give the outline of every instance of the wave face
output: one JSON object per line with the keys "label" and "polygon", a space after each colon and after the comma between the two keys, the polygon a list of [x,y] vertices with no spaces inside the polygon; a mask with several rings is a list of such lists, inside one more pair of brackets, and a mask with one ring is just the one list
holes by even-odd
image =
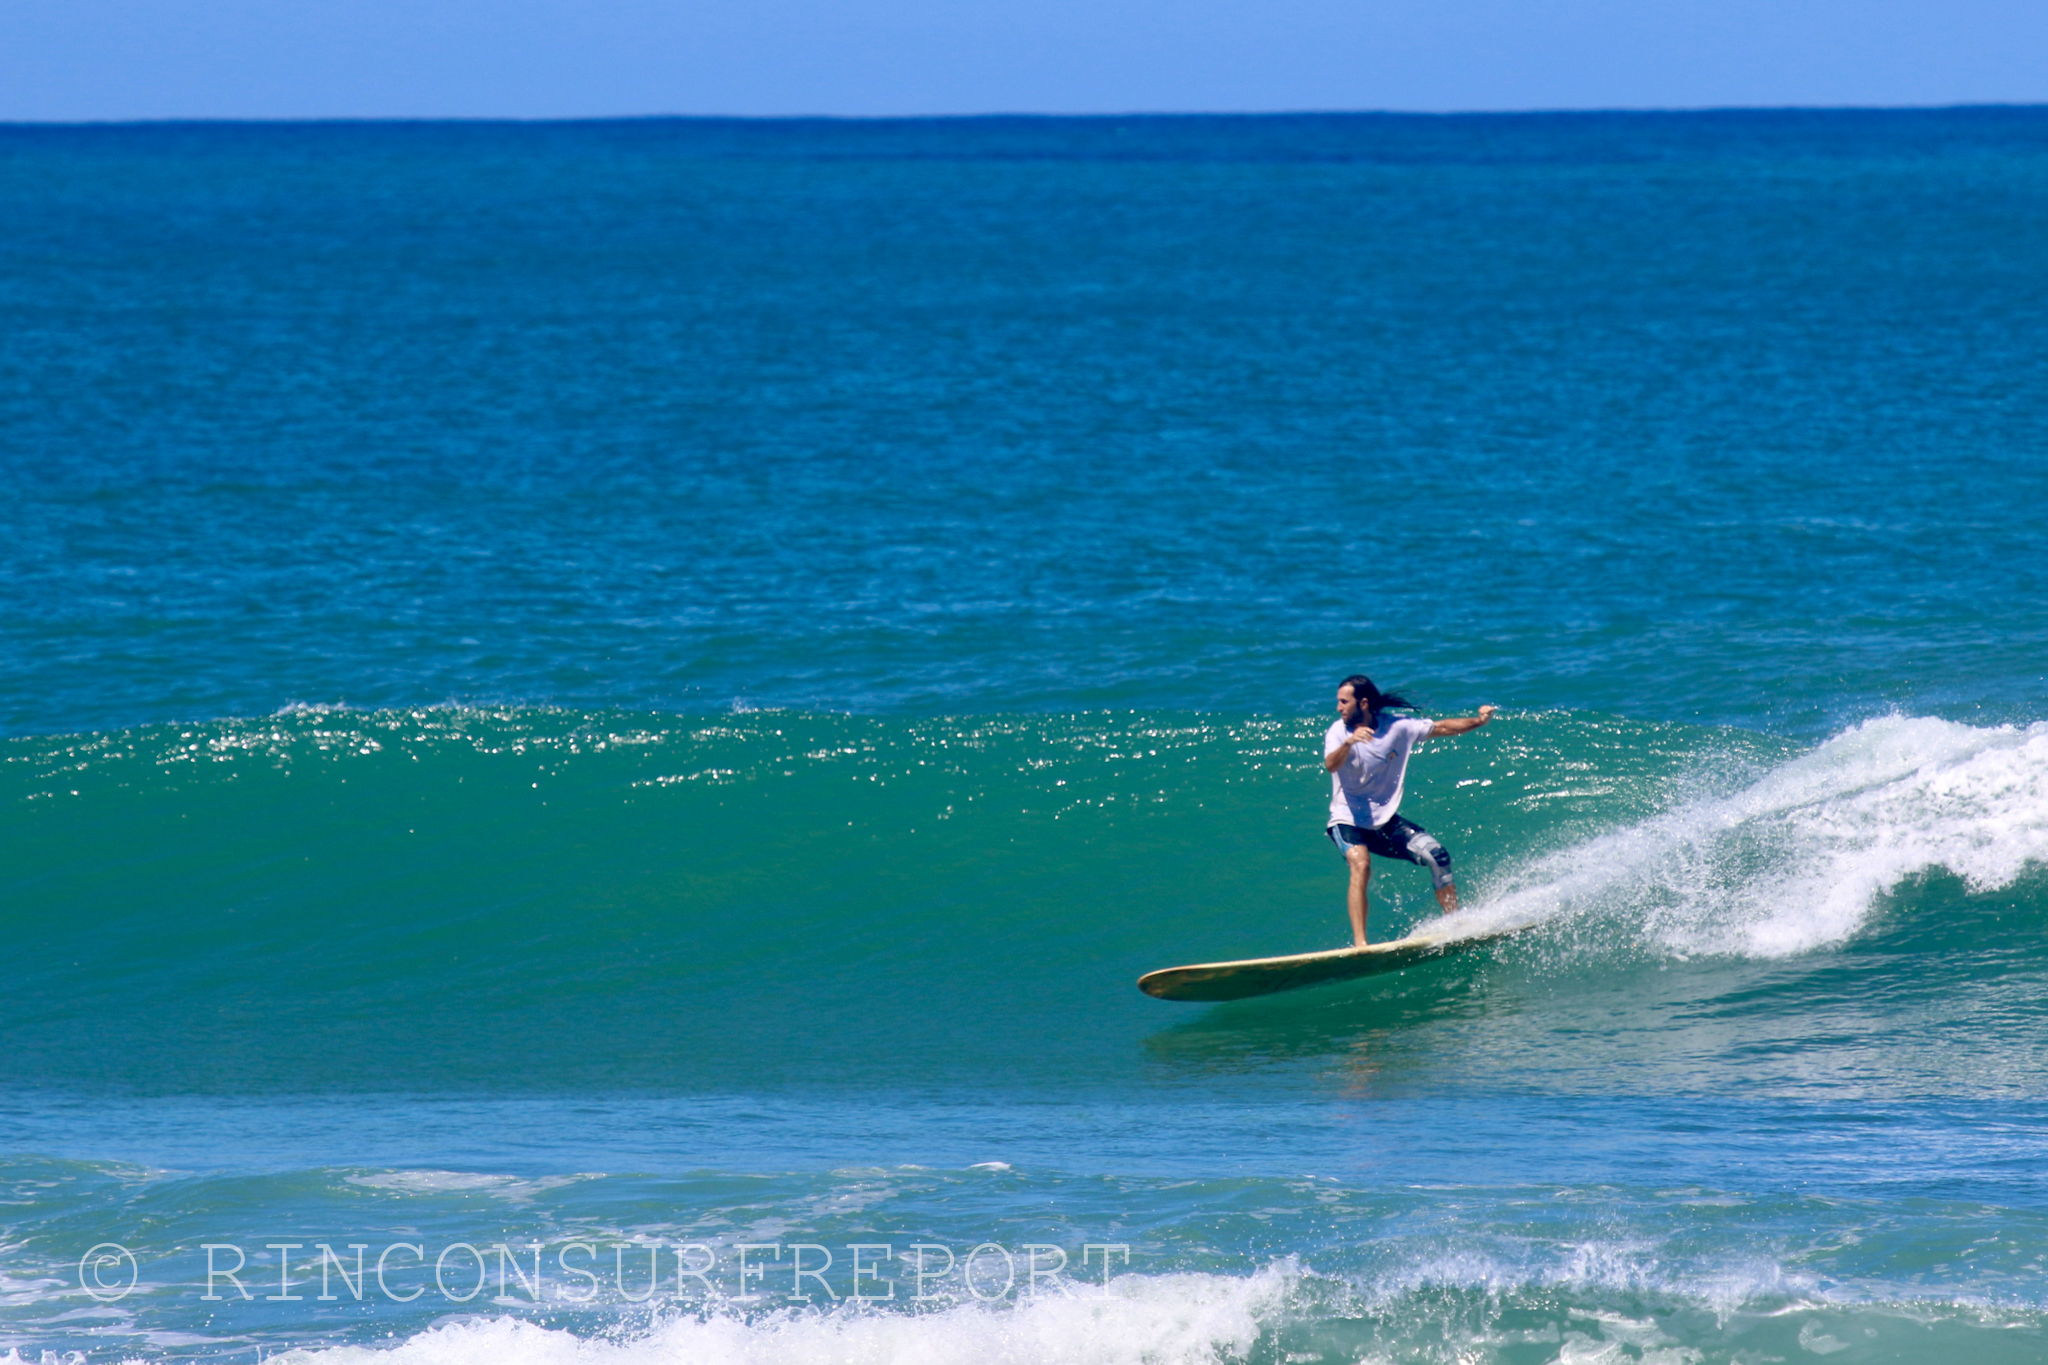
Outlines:
{"label": "wave face", "polygon": [[[1663,1090],[1809,1084],[1810,1051],[1770,1059],[1713,1039],[1727,1011],[1838,1042],[1841,1085],[1994,1094],[2036,1061],[2038,1013],[2027,998],[2048,959],[2022,925],[2038,923],[2048,839],[2048,731],[1902,718],[1871,721],[1806,751],[1752,735],[1566,714],[1517,716],[1419,758],[1406,810],[1452,847],[1475,915],[1535,924],[1521,939],[1410,976],[1194,1017],[1137,997],[1130,980],[1161,964],[1333,946],[1344,941],[1341,868],[1323,839],[1315,722],[1161,714],[909,721],[769,712],[718,717],[451,708],[402,712],[294,711],[266,719],[7,743],[7,931],[18,979],[5,1034],[14,1082],[130,1093],[693,1091],[776,1088],[1017,1095],[1176,1084],[1182,1066],[1224,1065],[1237,1047],[1322,1065],[1363,1010],[1401,1059],[1375,1086],[1513,1085],[1588,1086],[1653,1030]],[[1395,866],[1376,879],[1375,935],[1394,935],[1433,909],[1423,879]],[[1444,1000],[1484,987],[1466,1017],[1440,1017]],[[1520,1008],[1540,995],[1545,1019],[1533,1027]],[[1259,1083],[1296,1084],[1285,1065]]]}

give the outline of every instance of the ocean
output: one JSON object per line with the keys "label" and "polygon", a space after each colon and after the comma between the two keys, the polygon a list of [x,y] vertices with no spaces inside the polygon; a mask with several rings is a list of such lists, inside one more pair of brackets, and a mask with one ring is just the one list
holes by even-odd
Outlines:
{"label": "ocean", "polygon": [[[471,1363],[1734,1365],[2048,1360],[2048,108],[1570,115],[0,126],[0,1280],[4,1360]],[[1166,1004],[1134,989],[1146,969],[1348,941],[1319,748],[1338,680],[1361,671],[1436,717],[1500,706],[1490,727],[1418,750],[1402,809],[1451,849],[1471,923],[1533,927],[1393,975],[1228,1005]],[[1385,861],[1372,881],[1375,940],[1434,914],[1428,876]]]}

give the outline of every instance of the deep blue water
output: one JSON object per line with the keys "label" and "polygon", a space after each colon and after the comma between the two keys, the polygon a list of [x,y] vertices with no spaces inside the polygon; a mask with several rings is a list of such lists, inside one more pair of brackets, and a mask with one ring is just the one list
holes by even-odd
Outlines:
{"label": "deep blue water", "polygon": [[[0,916],[10,957],[0,1041],[0,1347],[107,1360],[397,1352],[406,1360],[1059,1361],[2035,1361],[2047,1355],[2048,549],[2048,109],[1658,115],[0,127]],[[1422,750],[1404,809],[1450,845],[1474,913],[1536,928],[1394,977],[1234,1006],[1166,1006],[1131,988],[1146,968],[1342,943],[1342,866],[1325,842],[1317,741],[1337,678],[1362,669],[1438,716],[1499,704],[1493,727]],[[1374,878],[1374,937],[1402,932],[1432,907],[1420,873],[1387,863]]]}
{"label": "deep blue water", "polygon": [[1887,706],[2031,718],[2044,623],[2034,515],[2043,503],[2043,113],[1994,110],[1899,114],[721,124],[206,126],[0,130],[0,426],[6,433],[4,718],[16,735],[269,712],[289,702],[404,705],[447,700],[701,708],[746,703],[918,714],[1154,705],[1255,712],[1306,707],[1362,658],[1448,705],[1473,696],[1819,734]]}

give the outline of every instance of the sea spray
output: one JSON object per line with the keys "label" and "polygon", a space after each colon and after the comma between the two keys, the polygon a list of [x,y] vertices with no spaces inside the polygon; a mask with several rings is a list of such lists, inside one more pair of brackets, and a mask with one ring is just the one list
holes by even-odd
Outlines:
{"label": "sea spray", "polygon": [[1477,906],[1482,922],[1528,923],[1561,916],[1631,929],[1666,951],[1774,957],[1798,953],[1850,937],[1907,879],[1938,872],[1955,876],[1978,894],[2004,888],[2033,868],[2048,867],[2048,726],[1977,728],[1929,718],[1891,717],[1868,721],[1769,771],[1735,793],[1691,801],[1537,859]]}

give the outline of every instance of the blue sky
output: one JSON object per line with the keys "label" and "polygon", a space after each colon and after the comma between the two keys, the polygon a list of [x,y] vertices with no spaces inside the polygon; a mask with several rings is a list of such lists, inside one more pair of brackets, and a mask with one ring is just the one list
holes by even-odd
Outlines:
{"label": "blue sky", "polygon": [[0,121],[192,117],[567,117],[644,114],[849,115],[1047,112],[1505,109],[2048,102],[2048,0],[7,0],[0,4]]}

